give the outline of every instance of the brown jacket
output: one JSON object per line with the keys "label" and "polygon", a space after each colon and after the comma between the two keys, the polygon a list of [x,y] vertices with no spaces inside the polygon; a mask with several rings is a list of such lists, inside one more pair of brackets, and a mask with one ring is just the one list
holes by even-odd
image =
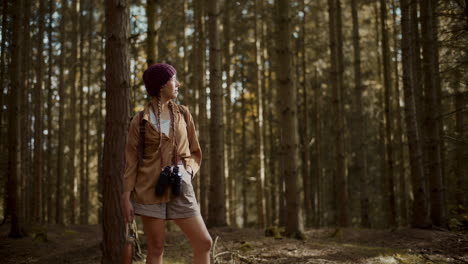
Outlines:
{"label": "brown jacket", "polygon": [[[142,118],[146,120],[145,125],[145,144],[143,160],[143,164],[138,165],[138,161],[137,148],[139,136],[139,118],[138,113],[134,116],[130,124],[126,146],[126,161],[125,172],[123,177],[124,191],[131,191],[131,199],[139,203],[146,204],[168,202],[172,197],[171,188],[167,188],[163,196],[155,196],[155,187],[161,171],[160,162],[161,155],[163,156],[163,167],[167,166],[172,164],[172,153],[174,148],[172,140],[172,130],[169,137],[163,133],[162,140],[161,153],[158,151],[160,136],[159,132],[155,126],[151,122],[149,116],[149,101],[144,108],[144,113]],[[182,112],[175,106],[175,131],[178,147],[177,151],[179,156],[184,162],[186,167],[191,166],[194,176],[200,168],[202,157],[202,153],[197,136],[192,116],[187,107],[180,105],[185,111],[188,118],[186,123]]]}

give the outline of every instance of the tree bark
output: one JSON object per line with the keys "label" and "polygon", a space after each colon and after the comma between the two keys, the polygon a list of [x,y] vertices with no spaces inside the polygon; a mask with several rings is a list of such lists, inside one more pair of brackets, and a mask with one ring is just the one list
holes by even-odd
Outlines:
{"label": "tree bark", "polygon": [[209,51],[210,91],[211,111],[210,134],[210,158],[213,162],[210,163],[210,195],[209,212],[207,226],[227,226],[225,206],[226,196],[225,190],[224,155],[224,139],[223,108],[223,92],[221,84],[221,61],[219,33],[219,1],[213,0],[208,1],[209,33]]}
{"label": "tree bark", "polygon": [[257,163],[259,167],[259,171],[256,174],[256,196],[257,218],[258,226],[265,228],[265,205],[264,192],[265,170],[264,145],[263,130],[264,123],[263,116],[263,108],[262,101],[263,97],[262,90],[262,79],[261,77],[263,69],[261,65],[261,48],[260,50],[261,35],[258,28],[260,22],[260,27],[262,27],[263,19],[258,19],[259,14],[263,8],[263,0],[254,0],[254,41],[255,49],[254,47],[255,66],[254,68],[255,72],[254,77],[257,113],[255,122],[256,140],[256,150],[258,157]]}
{"label": "tree bark", "polygon": [[20,104],[19,101],[19,92],[23,89],[20,77],[22,68],[21,61],[22,40],[21,31],[23,19],[21,13],[23,6],[23,0],[18,0],[13,3],[12,10],[12,33],[11,52],[10,73],[11,82],[9,98],[8,115],[8,157],[6,170],[7,186],[7,205],[8,211],[11,217],[11,225],[8,237],[19,238],[25,235],[23,231],[21,214],[19,210],[18,187],[18,177],[20,161],[19,157],[20,153],[18,131],[19,133],[19,121],[18,117]]}
{"label": "tree bark", "polygon": [[382,35],[382,52],[384,71],[383,69],[384,77],[384,89],[385,97],[384,95],[385,115],[385,127],[386,131],[385,135],[386,139],[387,163],[386,185],[387,187],[386,198],[389,205],[389,209],[387,219],[387,224],[391,227],[397,226],[395,195],[394,170],[393,145],[392,138],[393,125],[392,124],[393,121],[391,111],[391,94],[392,84],[391,73],[390,56],[389,41],[387,25],[387,9],[385,0],[380,0],[380,7],[381,19],[380,19]]}
{"label": "tree bark", "polygon": [[157,0],[148,0],[146,4],[147,27],[146,50],[147,59],[146,59],[148,67],[156,63],[156,59],[158,56],[156,53],[155,45],[157,36],[156,24],[157,6]]}
{"label": "tree bark", "polygon": [[42,105],[42,97],[43,77],[44,73],[43,69],[44,65],[43,60],[43,46],[45,18],[45,0],[40,0],[39,2],[37,46],[36,82],[34,90],[34,157],[34,175],[35,181],[34,198],[36,201],[36,207],[33,208],[34,212],[34,221],[38,223],[42,222],[41,216],[43,211],[42,190],[42,179],[43,151],[43,136]]}
{"label": "tree bark", "polygon": [[345,153],[344,146],[344,116],[342,103],[343,83],[343,62],[341,12],[341,5],[340,0],[328,0],[329,14],[330,45],[331,57],[331,63],[330,76],[332,91],[333,118],[336,125],[333,132],[335,145],[335,166],[334,178],[335,208],[336,212],[335,217],[335,225],[346,227],[349,224],[348,209],[348,191],[346,175]]}
{"label": "tree bark", "polygon": [[[468,166],[465,161],[468,154],[467,148],[462,144],[457,144],[455,148],[455,155],[454,172],[456,185],[454,194],[456,207],[459,214],[462,214],[467,203],[466,191],[468,188],[468,181],[466,177],[468,170]],[[466,125],[466,116],[463,112],[464,106],[466,110],[466,103],[468,100],[468,92],[460,89],[462,73],[458,70],[454,73],[454,83],[453,85],[455,94],[454,97],[454,104],[456,113],[455,120],[456,118],[455,127],[455,135],[457,140],[462,140],[467,138],[467,133],[465,128],[464,130],[464,125]]]}
{"label": "tree bark", "polygon": [[[65,88],[64,73],[66,45],[65,42],[66,32],[65,30],[66,26],[66,22],[68,18],[67,13],[67,1],[64,1],[62,6],[60,10],[62,15],[60,23],[59,36],[59,41],[62,48],[60,54],[58,66],[59,70],[59,82],[58,87],[59,101],[58,140],[58,144],[57,153],[64,153],[64,140],[66,135],[65,131],[64,120],[64,109],[66,100],[65,95]],[[64,164],[65,160],[63,155],[58,155],[57,160],[57,170],[56,193],[56,224],[65,224],[64,215],[64,202],[63,195],[64,183],[63,185],[64,177]]]}
{"label": "tree bark", "polygon": [[50,0],[49,2],[47,35],[48,41],[48,54],[49,58],[51,58],[48,64],[47,93],[47,109],[46,113],[47,123],[47,150],[45,159],[47,164],[46,174],[50,176],[47,181],[47,223],[50,224],[55,223],[55,213],[57,209],[54,205],[54,197],[56,200],[56,192],[54,188],[56,184],[57,179],[57,175],[56,170],[54,174],[53,158],[54,148],[53,140],[56,136],[54,128],[52,124],[53,117],[52,112],[53,104],[52,100],[53,92],[52,88],[53,62],[53,46],[52,35],[53,29],[52,29],[54,21],[53,16],[54,11],[55,7],[54,1]]}
{"label": "tree bark", "polygon": [[432,223],[437,226],[445,228],[447,223],[445,208],[445,200],[444,187],[442,179],[441,158],[441,143],[439,126],[442,119],[438,118],[440,114],[438,106],[438,99],[436,74],[438,74],[438,61],[435,55],[438,51],[435,44],[436,40],[433,33],[434,27],[432,1],[420,1],[421,11],[421,27],[422,37],[423,59],[424,85],[424,98],[425,112],[424,127],[427,134],[427,140],[424,145],[425,152],[427,156],[427,175],[429,180],[430,196],[430,210]]}
{"label": "tree bark", "polygon": [[[305,0],[300,1],[300,7],[304,15],[300,23],[301,30],[300,33],[300,42],[301,64],[302,70],[300,74],[302,75],[301,83],[300,87],[302,87],[302,129],[300,128],[302,135],[300,138],[302,165],[302,171],[304,195],[305,224],[309,227],[313,226],[314,214],[313,200],[314,196],[312,181],[312,176],[310,173],[309,159],[310,161],[309,134],[308,109],[307,70],[306,69],[307,65],[306,42],[306,15]],[[298,73],[298,80],[299,78],[299,71]]]}
{"label": "tree bark", "polygon": [[199,124],[199,141],[201,149],[204,150],[203,159],[203,163],[200,170],[200,176],[198,177],[199,184],[195,183],[194,189],[197,189],[197,185],[199,185],[199,198],[202,216],[206,219],[208,218],[208,202],[209,170],[210,159],[209,148],[209,135],[207,111],[206,110],[207,99],[205,73],[205,44],[204,5],[204,0],[196,0],[194,3],[194,17],[195,21],[194,52],[194,90],[199,94],[194,97],[198,100],[198,115],[196,119]]}
{"label": "tree bark", "polygon": [[409,149],[413,192],[414,198],[412,214],[412,227],[425,228],[430,227],[429,216],[429,210],[427,200],[427,196],[426,181],[423,168],[422,159],[422,152],[417,113],[415,88],[417,87],[416,80],[415,68],[412,64],[414,63],[413,54],[414,49],[412,47],[411,37],[414,32],[411,23],[411,6],[408,0],[401,0],[402,22],[401,20],[402,32],[402,39],[401,43],[402,51],[403,75],[404,98],[405,106],[405,119],[407,130],[408,145]]}
{"label": "tree bark", "polygon": [[358,4],[358,0],[351,0],[351,7],[353,26],[353,39],[354,61],[355,102],[356,128],[356,130],[353,137],[357,140],[357,145],[355,163],[356,173],[359,178],[359,183],[360,191],[359,195],[360,199],[360,207],[361,225],[366,228],[370,228],[369,207],[369,199],[367,189],[367,174],[365,168],[365,157],[364,152],[365,144],[364,139],[366,135],[366,129],[363,123],[364,118],[362,96],[364,88],[362,84],[361,63],[360,32],[359,34]]}
{"label": "tree bark", "polygon": [[314,124],[315,142],[314,146],[315,150],[315,163],[316,167],[315,174],[316,174],[315,179],[315,204],[316,208],[315,213],[315,226],[318,227],[322,226],[323,218],[322,220],[323,202],[323,195],[322,186],[324,186],[322,180],[323,173],[322,172],[322,150],[321,146],[322,142],[322,133],[321,135],[322,127],[321,100],[320,101],[321,96],[320,85],[318,79],[317,73],[317,69],[315,67],[314,72],[314,79],[312,84],[314,88],[314,108],[315,120]]}
{"label": "tree bark", "polygon": [[68,139],[67,138],[69,150],[68,157],[69,157],[67,173],[68,177],[68,184],[69,188],[68,192],[69,200],[68,208],[69,212],[69,224],[75,224],[77,211],[76,199],[77,195],[76,190],[76,167],[75,163],[76,149],[76,129],[77,125],[76,104],[76,83],[78,60],[78,47],[77,49],[78,41],[78,19],[77,0],[72,0],[71,12],[72,34],[71,41],[71,54],[70,61],[71,67],[69,75],[68,84],[70,87],[70,107],[69,111],[70,115],[68,120],[69,124],[66,126],[69,128]]}
{"label": "tree bark", "polygon": [[32,59],[31,28],[31,23],[30,23],[32,4],[31,0],[24,0],[23,5],[22,27],[20,31],[22,35],[22,48],[21,65],[22,74],[20,78],[23,89],[21,89],[19,93],[20,99],[19,115],[20,119],[20,128],[24,128],[19,131],[21,136],[20,143],[21,147],[20,154],[20,169],[19,180],[22,186],[21,186],[19,194],[19,200],[21,201],[22,215],[25,222],[30,223],[34,221],[34,209],[36,205],[36,202],[34,198],[34,192],[35,180],[32,173],[33,164],[32,159],[33,148],[31,144],[29,144],[33,134],[31,123],[32,125],[32,103],[29,99],[33,90],[31,85],[33,82],[31,76],[33,76],[32,67]]}
{"label": "tree bark", "polygon": [[395,97],[394,104],[395,102],[396,128],[396,133],[397,157],[396,172],[397,170],[398,180],[399,214],[400,218],[399,225],[406,226],[408,219],[408,208],[407,210],[408,196],[405,164],[404,145],[404,135],[402,127],[402,120],[401,116],[402,108],[400,105],[400,89],[399,60],[398,58],[399,48],[398,44],[399,38],[397,22],[397,8],[395,0],[392,0],[392,12],[394,51],[393,54],[394,65],[395,81]]}
{"label": "tree bark", "polygon": [[103,170],[101,176],[103,179],[103,219],[102,226],[103,230],[102,255],[101,263],[105,264],[109,263],[119,263],[121,260],[121,250],[125,240],[123,219],[121,207],[121,197],[123,186],[121,175],[123,175],[125,163],[125,145],[127,134],[128,121],[130,117],[130,75],[128,49],[129,25],[129,6],[127,1],[123,0],[120,1],[106,0],[105,9],[106,49],[105,47],[106,61],[106,125],[103,155]]}
{"label": "tree bark", "polygon": [[299,206],[298,183],[298,145],[297,122],[296,90],[294,87],[295,83],[291,78],[291,65],[290,46],[289,41],[284,41],[290,39],[289,19],[290,9],[288,0],[277,0],[278,16],[277,25],[278,29],[277,34],[277,50],[278,62],[281,66],[281,70],[278,73],[277,77],[278,81],[277,94],[282,101],[278,108],[279,121],[282,125],[280,129],[280,147],[283,153],[280,161],[283,165],[281,168],[281,174],[285,178],[286,225],[285,232],[287,236],[294,237],[300,236],[302,232],[299,220]]}
{"label": "tree bark", "polygon": [[85,209],[87,202],[85,197],[86,177],[86,168],[87,166],[85,162],[85,143],[86,135],[85,120],[84,107],[85,101],[84,81],[85,69],[84,71],[85,57],[84,49],[85,41],[85,36],[87,29],[87,25],[85,26],[86,21],[82,11],[86,6],[84,0],[80,0],[79,3],[80,8],[78,13],[79,27],[79,81],[78,85],[79,97],[79,162],[79,183],[78,187],[79,193],[79,224],[86,224]]}

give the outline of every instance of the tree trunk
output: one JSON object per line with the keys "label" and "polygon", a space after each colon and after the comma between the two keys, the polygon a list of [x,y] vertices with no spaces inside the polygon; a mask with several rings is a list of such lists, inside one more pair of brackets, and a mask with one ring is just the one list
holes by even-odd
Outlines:
{"label": "tree trunk", "polygon": [[[7,153],[7,144],[6,140],[7,136],[6,122],[6,117],[4,117],[5,110],[3,106],[6,105],[5,99],[5,95],[8,94],[9,87],[5,85],[6,77],[7,72],[6,71],[8,63],[7,48],[6,44],[11,42],[11,26],[7,23],[10,23],[7,18],[10,17],[10,6],[9,1],[2,1],[2,12],[1,39],[3,40],[1,44],[0,63],[0,105],[3,107],[0,107],[0,124],[1,122],[0,134],[1,138],[0,143],[0,149],[1,153]],[[4,208],[3,213],[5,217],[8,213],[6,204],[7,200],[6,195],[8,191],[5,189],[4,193],[5,198],[3,200],[3,204]],[[2,164],[0,170],[5,171],[5,166],[2,159]],[[5,184],[5,188],[8,187]]]}
{"label": "tree trunk", "polygon": [[438,106],[436,75],[438,71],[438,62],[434,54],[439,52],[435,44],[437,40],[433,38],[434,24],[432,10],[432,1],[420,1],[421,11],[421,24],[423,56],[424,88],[424,96],[425,114],[424,127],[427,134],[427,140],[424,145],[427,156],[427,173],[429,181],[431,211],[431,219],[434,225],[445,228],[447,225],[445,207],[444,187],[442,179],[441,160],[441,144],[439,132],[439,123],[441,119],[438,118],[440,114]]}
{"label": "tree trunk", "polygon": [[406,182],[405,157],[404,154],[404,136],[402,126],[402,120],[401,115],[402,109],[400,105],[400,82],[398,54],[399,49],[398,45],[399,35],[396,16],[397,16],[397,7],[395,1],[396,0],[392,0],[392,12],[393,32],[394,50],[393,54],[395,77],[395,103],[396,127],[396,143],[398,151],[397,157],[398,161],[396,167],[397,172],[399,181],[398,187],[398,191],[400,214],[400,220],[399,225],[406,226],[408,219],[408,210],[407,208],[408,194]]}
{"label": "tree trunk", "polygon": [[155,47],[157,46],[154,44],[158,42],[156,42],[157,34],[156,26],[157,4],[156,6],[157,2],[156,0],[148,0],[146,4],[147,29],[146,47],[147,63],[148,67],[156,63],[156,58],[158,58]]}
{"label": "tree trunk", "polygon": [[336,168],[334,173],[335,179],[334,184],[335,192],[335,224],[344,227],[348,226],[348,191],[346,175],[345,153],[344,146],[344,116],[342,103],[343,84],[342,37],[341,14],[341,5],[340,0],[328,0],[329,12],[330,45],[331,57],[331,65],[330,76],[332,91],[333,118],[336,125],[334,129],[335,155]]}
{"label": "tree trunk", "polygon": [[[239,166],[242,172],[247,172],[247,165],[248,155],[244,155],[247,153],[246,128],[246,107],[247,109],[246,102],[246,98],[245,100],[246,94],[246,86],[244,74],[244,67],[239,67],[241,83],[241,110],[241,152],[239,156],[241,165]],[[247,195],[248,181],[248,177],[247,173],[240,173],[239,176],[241,180],[242,204],[242,211],[243,227],[247,227],[248,221],[248,199]],[[245,64],[245,60],[241,59],[242,66]]]}
{"label": "tree trunk", "polygon": [[361,56],[360,39],[357,0],[351,0],[351,6],[353,26],[353,39],[354,61],[354,71],[355,93],[355,113],[357,121],[356,128],[353,138],[357,141],[357,145],[355,162],[356,174],[359,178],[360,195],[360,205],[361,225],[366,228],[370,228],[369,207],[369,199],[367,189],[367,176],[365,168],[365,158],[364,153],[365,143],[364,139],[366,135],[366,129],[363,123],[363,118],[364,118],[362,97],[363,91],[361,68]]}
{"label": "tree trunk", "polygon": [[[462,144],[457,144],[455,148],[454,168],[454,172],[456,185],[454,194],[457,213],[462,214],[467,203],[466,191],[468,188],[468,181],[466,177],[468,171],[468,167],[466,161],[468,154],[467,148]],[[453,85],[455,94],[454,97],[454,104],[456,113],[455,132],[456,139],[460,141],[467,138],[467,133],[464,127],[466,124],[466,115],[463,110],[468,100],[468,92],[460,89],[462,73],[458,70],[454,73],[454,85]]]}
{"label": "tree trunk", "polygon": [[280,128],[280,147],[283,153],[280,161],[283,165],[281,168],[281,173],[285,180],[285,187],[286,225],[285,232],[287,236],[294,237],[300,236],[302,232],[299,220],[299,207],[298,178],[298,145],[297,122],[296,90],[294,87],[295,83],[291,78],[291,65],[290,46],[289,41],[284,41],[290,39],[289,18],[290,9],[288,0],[277,0],[278,15],[277,26],[277,34],[278,45],[277,50],[278,62],[281,66],[277,76],[278,82],[277,93],[279,98],[283,101],[281,105],[278,105],[278,112],[280,124],[282,124]]}
{"label": "tree trunk", "polygon": [[256,139],[256,150],[258,157],[257,164],[258,162],[259,170],[256,174],[256,196],[257,218],[258,226],[265,228],[265,205],[264,192],[265,170],[264,145],[263,130],[264,123],[263,118],[263,107],[262,102],[263,96],[261,86],[262,88],[262,79],[261,77],[263,69],[261,66],[261,48],[260,50],[261,35],[258,28],[260,22],[260,27],[262,27],[263,19],[258,19],[259,14],[263,8],[263,0],[254,0],[254,43],[255,47],[254,50],[255,64],[254,68],[255,72],[254,77],[257,114],[255,123]]}
{"label": "tree trunk", "polygon": [[210,195],[209,212],[207,226],[223,226],[227,225],[225,208],[226,192],[225,194],[224,151],[224,142],[223,105],[223,92],[221,84],[221,59],[219,33],[219,2],[215,0],[208,1],[209,31],[209,35],[210,51],[209,55],[210,87],[211,115],[210,130],[210,158],[213,162],[210,163]]}
{"label": "tree trunk", "polygon": [[38,223],[42,222],[41,216],[43,208],[42,193],[42,176],[43,154],[43,137],[42,106],[42,98],[43,76],[44,72],[43,69],[44,65],[43,58],[43,46],[45,18],[45,0],[40,0],[39,3],[38,24],[37,49],[36,76],[36,85],[34,89],[34,163],[34,173],[35,183],[34,198],[36,201],[36,207],[34,208],[34,221]]}
{"label": "tree trunk", "polygon": [[[310,155],[309,140],[308,102],[306,67],[307,63],[306,44],[306,16],[305,1],[303,0],[300,3],[302,11],[304,15],[300,24],[301,28],[300,39],[297,40],[300,41],[301,62],[302,70],[301,74],[302,78],[300,87],[302,87],[302,109],[302,129],[300,129],[302,135],[300,138],[302,165],[302,171],[304,194],[304,200],[305,222],[306,226],[309,227],[313,226],[314,211],[313,202],[314,195],[312,181],[309,166]],[[298,80],[299,78],[299,71],[298,73]]]}
{"label": "tree trunk", "polygon": [[324,186],[322,182],[322,175],[323,177],[322,168],[322,150],[321,146],[322,142],[322,122],[320,94],[321,94],[320,87],[317,74],[317,70],[315,67],[314,72],[314,79],[312,85],[314,88],[314,108],[315,120],[314,124],[315,150],[315,156],[316,154],[315,163],[316,167],[315,174],[315,190],[316,195],[314,200],[316,209],[315,212],[315,226],[318,227],[322,226],[322,211],[324,211],[322,206],[323,204],[323,195],[322,186]]}
{"label": "tree trunk", "polygon": [[103,231],[102,256],[101,263],[105,264],[110,263],[119,263],[121,260],[121,251],[125,239],[123,218],[121,208],[121,196],[123,188],[122,180],[120,176],[124,173],[125,159],[125,145],[127,134],[128,121],[130,116],[130,107],[129,103],[130,93],[130,83],[128,47],[129,27],[129,4],[124,0],[118,2],[107,0],[105,4],[106,48],[105,47],[106,61],[106,132],[104,141],[103,170],[101,176],[103,179],[103,220],[102,225]]}
{"label": "tree trunk", "polygon": [[412,6],[409,5],[409,0],[401,0],[402,22],[401,20],[402,32],[402,39],[401,43],[402,47],[403,79],[405,110],[405,119],[407,130],[408,145],[409,149],[413,193],[414,197],[411,226],[421,228],[430,226],[429,217],[429,210],[427,200],[427,192],[425,182],[425,178],[422,161],[422,152],[418,121],[418,116],[416,110],[416,95],[414,91],[417,86],[413,64],[413,50],[411,41],[412,31],[411,20],[410,16]]}
{"label": "tree trunk", "polygon": [[72,25],[71,40],[71,54],[70,63],[71,67],[69,75],[68,84],[70,87],[70,107],[69,111],[70,115],[68,119],[69,123],[67,127],[69,128],[68,141],[69,152],[68,155],[69,159],[67,172],[68,178],[68,184],[69,188],[68,192],[69,200],[68,208],[69,212],[69,224],[76,224],[76,199],[77,195],[76,190],[76,167],[75,163],[76,149],[76,126],[77,121],[76,114],[76,81],[78,61],[78,51],[77,47],[78,43],[78,19],[77,0],[73,0],[71,8],[71,21]]}
{"label": "tree trunk", "polygon": [[22,68],[21,61],[22,40],[21,36],[22,20],[21,11],[23,7],[23,0],[18,0],[13,3],[12,10],[12,40],[10,49],[11,53],[10,71],[11,85],[9,97],[8,116],[8,156],[6,172],[7,183],[7,203],[8,211],[11,217],[11,225],[8,237],[19,238],[25,235],[22,228],[21,219],[21,215],[19,211],[18,196],[18,188],[19,158],[20,151],[19,146],[19,140],[18,133],[20,128],[18,116],[19,112],[19,92],[23,89],[20,77]]}
{"label": "tree trunk", "polygon": [[86,7],[84,4],[84,0],[80,0],[79,3],[80,8],[79,13],[79,39],[80,37],[79,46],[79,81],[78,85],[79,97],[79,161],[79,183],[78,187],[79,193],[79,223],[84,224],[87,222],[85,216],[85,208],[87,201],[85,198],[85,188],[86,184],[85,181],[86,175],[85,150],[85,146],[86,130],[85,126],[84,105],[84,77],[85,73],[84,69],[85,59],[84,49],[85,41],[85,35],[87,27],[85,27],[85,18],[81,11]]}
{"label": "tree trunk", "polygon": [[397,226],[397,222],[395,198],[394,168],[393,151],[392,132],[393,128],[392,123],[393,121],[391,113],[391,94],[392,84],[391,73],[390,56],[389,41],[387,25],[387,9],[385,0],[380,0],[380,4],[382,40],[382,53],[384,70],[383,71],[384,75],[385,107],[385,127],[386,131],[385,135],[386,139],[387,163],[387,175],[386,183],[387,189],[386,194],[386,198],[389,205],[389,209],[387,219],[387,224],[391,227]]}
{"label": "tree trunk", "polygon": [[[59,101],[58,140],[58,144],[57,153],[64,153],[65,126],[64,125],[64,109],[66,100],[65,95],[64,67],[65,65],[65,52],[66,22],[68,18],[67,13],[67,1],[64,1],[60,11],[62,15],[60,23],[59,36],[59,41],[62,48],[60,54],[58,66],[59,70],[59,82],[58,87]],[[64,184],[64,155],[57,155],[57,170],[56,193],[56,224],[65,224],[64,217],[64,198],[63,194]]]}
{"label": "tree trunk", "polygon": [[20,154],[20,172],[19,179],[22,185],[18,200],[22,202],[23,206],[19,207],[23,210],[22,214],[24,220],[29,223],[33,222],[34,218],[34,209],[36,206],[36,202],[34,198],[34,188],[35,180],[32,173],[33,164],[32,159],[33,148],[30,142],[33,133],[31,123],[32,125],[32,103],[29,99],[33,90],[31,84],[33,83],[31,77],[33,74],[31,71],[32,62],[31,29],[30,23],[32,4],[31,0],[24,0],[23,5],[24,11],[22,19],[23,19],[21,32],[22,36],[22,51],[21,62],[22,74],[20,78],[24,89],[21,89],[19,94],[20,98],[20,111],[19,115],[20,119],[20,128],[24,128],[19,131],[21,136],[20,143],[21,147]]}
{"label": "tree trunk", "polygon": [[209,184],[209,165],[210,161],[209,152],[209,139],[208,120],[206,108],[207,100],[205,76],[205,38],[204,15],[204,0],[196,0],[194,4],[195,33],[194,42],[194,89],[199,96],[195,96],[198,101],[198,113],[197,120],[199,124],[199,141],[201,149],[204,150],[203,159],[203,163],[200,170],[200,176],[198,177],[199,184],[195,183],[194,189],[199,185],[199,198],[202,216],[207,220],[208,214],[208,192],[207,192]]}
{"label": "tree trunk", "polygon": [[[184,55],[182,59],[183,63],[183,71],[184,77],[183,81],[187,86],[190,82],[189,64],[190,60],[189,59],[192,54],[189,55],[189,51],[188,46],[189,46],[187,34],[184,33],[182,37],[182,41],[183,53]],[[195,106],[194,105],[193,102],[194,102],[193,98],[190,93],[191,93],[191,89],[182,89],[183,103],[189,105],[190,109],[195,109],[191,107]],[[183,7],[182,11],[183,19],[182,27],[183,25],[182,33],[187,31],[188,25],[187,27],[188,21],[187,17],[188,7],[188,0],[183,0]]]}
{"label": "tree trunk", "polygon": [[88,224],[89,214],[89,179],[90,173],[89,171],[92,154],[90,150],[90,135],[91,111],[91,105],[95,105],[94,100],[92,97],[91,89],[92,85],[92,75],[91,70],[93,67],[92,61],[93,51],[92,47],[94,47],[93,37],[92,32],[94,32],[94,0],[89,0],[88,8],[87,13],[88,13],[87,28],[88,45],[87,64],[87,87],[89,87],[87,91],[86,128],[86,139],[85,137],[86,147],[85,151],[86,153],[86,166],[84,188],[84,195],[83,199],[85,200],[84,207],[84,217],[85,224]]}
{"label": "tree trunk", "polygon": [[234,119],[230,117],[235,115],[231,100],[232,93],[231,88],[232,81],[231,66],[232,55],[231,24],[231,14],[232,2],[228,1],[224,5],[223,28],[223,51],[224,59],[223,70],[226,75],[226,81],[225,81],[227,89],[224,103],[225,109],[225,115],[224,115],[226,126],[225,134],[226,150],[226,155],[225,160],[227,176],[227,188],[229,211],[228,210],[229,224],[232,227],[237,227],[237,215],[236,211],[237,207],[236,198],[235,175],[236,177],[235,168],[234,149],[233,138],[234,132],[232,131]]}
{"label": "tree trunk", "polygon": [[[48,65],[47,94],[47,110],[46,114],[47,122],[47,150],[45,159],[47,164],[45,165],[47,166],[46,175],[49,175],[47,182],[47,223],[51,224],[55,222],[55,213],[57,209],[54,205],[54,197],[56,200],[56,192],[54,188],[56,184],[57,178],[57,174],[53,170],[53,157],[59,155],[53,155],[54,152],[53,147],[54,146],[52,138],[55,138],[55,131],[52,123],[53,117],[52,112],[53,104],[52,99],[53,93],[52,86],[53,64],[53,60],[51,59]],[[54,21],[53,19],[53,15],[55,7],[54,1],[50,0],[49,2],[47,35],[48,37],[48,57],[53,59],[53,46],[52,35],[53,29],[52,29]]]}

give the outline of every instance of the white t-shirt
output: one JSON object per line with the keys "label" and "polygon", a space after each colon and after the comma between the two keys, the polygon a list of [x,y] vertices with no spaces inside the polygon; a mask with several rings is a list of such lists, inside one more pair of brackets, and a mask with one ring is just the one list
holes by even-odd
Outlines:
{"label": "white t-shirt", "polygon": [[[167,120],[161,119],[161,127],[162,133],[166,134],[169,138],[170,128],[170,120]],[[155,114],[151,109],[150,111],[150,119],[152,124],[156,127],[157,127],[157,118]]]}

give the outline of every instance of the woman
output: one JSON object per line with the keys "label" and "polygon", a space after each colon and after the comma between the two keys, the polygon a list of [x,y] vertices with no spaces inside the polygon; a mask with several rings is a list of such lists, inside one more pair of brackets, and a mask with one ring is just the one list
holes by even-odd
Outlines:
{"label": "woman", "polygon": [[[210,263],[209,253],[212,245],[212,239],[201,216],[191,181],[199,169],[201,164],[202,155],[191,114],[185,106],[178,105],[172,100],[177,97],[180,84],[176,78],[176,69],[169,64],[159,63],[151,66],[144,72],[143,78],[146,90],[152,99],[145,106],[141,119],[139,114],[135,115],[130,125],[126,148],[126,167],[124,177],[124,191],[122,199],[125,220],[126,224],[132,221],[135,214],[141,216],[148,246],[148,252],[146,263],[151,264],[162,263],[163,258],[165,234],[165,220],[172,220],[178,225],[188,238],[193,248],[194,256],[194,263]],[[179,195],[173,194],[172,185],[165,188],[163,195],[156,195],[155,188],[162,170],[166,166],[179,167],[179,171],[182,175]],[[139,150],[139,135],[143,123],[144,141],[143,147]]]}

